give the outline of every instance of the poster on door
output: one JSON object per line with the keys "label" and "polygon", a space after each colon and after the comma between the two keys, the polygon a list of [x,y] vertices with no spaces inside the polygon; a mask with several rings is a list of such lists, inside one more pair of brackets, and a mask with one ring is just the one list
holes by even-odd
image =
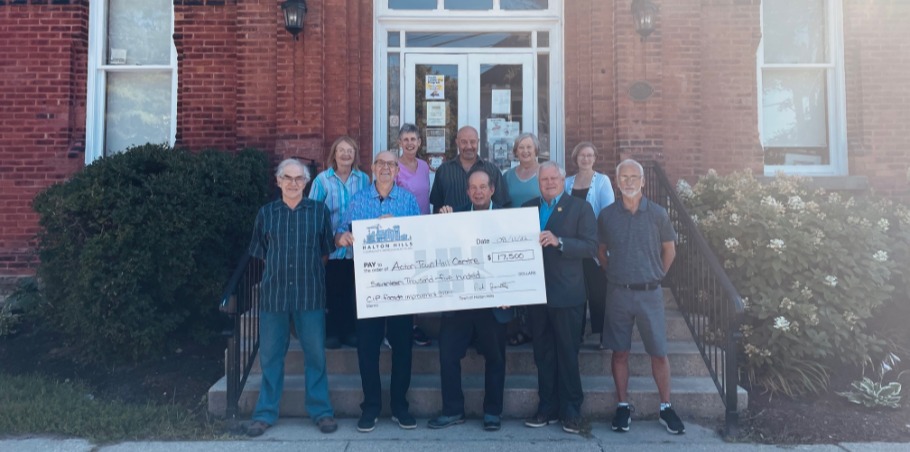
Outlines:
{"label": "poster on door", "polygon": [[446,144],[446,128],[428,128],[426,131],[426,136],[427,154],[445,154],[446,150],[445,142]]}
{"label": "poster on door", "polygon": [[511,89],[493,89],[492,92],[491,109],[491,113],[495,115],[496,114],[511,115]]}
{"label": "poster on door", "polygon": [[443,100],[445,97],[445,75],[426,75],[425,84],[425,100]]}
{"label": "poster on door", "polygon": [[445,127],[446,123],[446,102],[442,101],[433,101],[429,102],[426,102],[426,127]]}
{"label": "poster on door", "polygon": [[488,118],[487,123],[486,137],[487,141],[488,159],[490,160],[501,169],[507,169],[511,167],[511,151],[515,140],[520,133],[520,122],[516,121],[508,121],[502,118]]}

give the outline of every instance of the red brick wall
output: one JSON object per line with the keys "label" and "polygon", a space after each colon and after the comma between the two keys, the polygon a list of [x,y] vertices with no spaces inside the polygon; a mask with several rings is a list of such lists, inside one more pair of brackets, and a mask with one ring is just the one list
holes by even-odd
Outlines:
{"label": "red brick wall", "polygon": [[368,160],[372,144],[372,3],[359,0],[328,0],[324,2],[310,2],[304,30],[296,41],[285,31],[279,2],[275,0],[205,1],[177,0],[175,10],[175,41],[179,58],[178,140],[180,145],[193,149],[208,147],[231,149],[253,147],[275,153],[276,160],[288,156],[299,156],[323,162],[328,146],[340,135],[350,135],[360,142],[363,160]]}
{"label": "red brick wall", "polygon": [[[569,3],[566,9],[565,81],[566,85],[566,155],[578,141],[591,140],[602,150],[598,169],[612,175],[614,165],[622,158],[657,159],[666,167],[671,178],[686,177],[692,179],[712,168],[725,173],[746,167],[761,172],[762,155],[758,137],[755,51],[760,38],[759,0],[695,0],[655,1],[660,7],[655,31],[643,42],[635,31],[629,1],[578,0]],[[634,100],[628,91],[637,82],[647,83],[654,91],[646,100]],[[574,171],[574,162],[566,161],[569,172]]]}
{"label": "red brick wall", "polygon": [[[756,50],[760,37],[760,0],[661,0],[656,32],[643,42],[635,35],[628,0],[566,0],[564,70],[551,76],[563,78],[567,156],[578,141],[591,140],[600,148],[599,170],[609,173],[623,156],[656,157],[664,163],[672,179],[702,175],[711,167],[723,173],[744,168],[763,171],[757,126]],[[296,43],[284,29],[279,0],[175,0],[175,43],[178,55],[177,144],[195,150],[212,147],[231,151],[251,146],[273,153],[275,160],[291,154],[323,161],[327,147],[343,133],[359,140],[362,160],[369,161],[372,148],[373,85],[372,0],[311,0],[303,34]],[[85,0],[0,0],[0,167],[0,276],[31,273],[37,220],[29,205],[37,192],[79,170],[83,166],[88,4]],[[910,67],[910,50],[904,25],[910,21],[910,2],[899,0],[845,0],[845,44],[850,174],[867,176],[878,192],[910,199],[910,141],[903,129],[910,116],[910,90],[905,86]],[[653,95],[642,102],[631,99],[628,89],[638,80],[652,85]]]}
{"label": "red brick wall", "polygon": [[902,0],[853,1],[846,0],[844,8],[845,60],[847,95],[848,146],[850,173],[868,176],[870,185],[878,192],[910,201],[910,134],[907,129],[910,117],[910,43],[907,25],[910,20],[910,2]]}
{"label": "red brick wall", "polygon": [[570,154],[575,145],[583,141],[591,141],[599,149],[598,169],[602,171],[615,163],[616,128],[615,86],[616,73],[614,49],[614,14],[612,1],[596,0],[577,0],[565,8],[565,36],[564,71],[551,77],[562,77],[565,82],[565,153],[567,170],[572,174],[575,170],[575,163],[570,161]]}
{"label": "red brick wall", "polygon": [[0,127],[0,275],[25,275],[33,272],[35,235],[37,231],[37,216],[31,208],[31,201],[38,192],[82,167],[84,142],[87,22],[87,1],[56,1],[51,6],[48,2],[0,1]]}

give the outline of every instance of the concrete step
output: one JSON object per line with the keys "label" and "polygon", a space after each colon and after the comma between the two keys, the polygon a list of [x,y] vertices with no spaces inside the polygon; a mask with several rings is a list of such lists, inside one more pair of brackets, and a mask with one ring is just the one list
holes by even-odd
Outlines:
{"label": "concrete step", "polygon": [[[723,415],[724,409],[715,386],[709,377],[674,377],[672,384],[672,399],[674,407],[683,418],[690,417],[716,418]],[[521,418],[533,416],[537,407],[537,376],[523,375],[507,375],[503,418]],[[614,382],[610,376],[583,376],[582,381],[585,397],[582,413],[589,418],[611,418],[615,410]],[[418,417],[427,418],[439,413],[441,409],[440,381],[438,375],[413,375],[408,397],[412,414]],[[359,406],[362,400],[361,382],[358,375],[329,375],[329,386],[332,401],[337,417],[357,417],[361,414]],[[629,385],[630,400],[635,407],[634,418],[655,416],[659,408],[659,397],[652,377],[631,377]],[[303,376],[293,375],[286,377],[280,410],[281,416],[307,416],[304,404],[305,389]],[[467,375],[463,377],[467,415],[482,416],[483,376]],[[251,375],[239,403],[241,415],[247,416],[252,412],[259,394],[261,375]],[[226,380],[223,378],[210,389],[208,396],[209,412],[224,413]],[[388,375],[383,380],[385,411],[384,415],[388,415]],[[740,409],[747,406],[747,392],[740,387],[738,394]]]}
{"label": "concrete step", "polygon": [[[674,375],[685,376],[708,376],[708,371],[694,343],[675,341],[667,344],[671,368]],[[579,355],[580,371],[582,375],[602,375],[610,373],[611,351],[597,349],[595,341],[584,344]],[[507,347],[507,375],[536,375],[537,370],[534,363],[531,343],[515,347]],[[336,350],[327,350],[326,360],[330,375],[359,374],[359,369],[356,349],[346,347]],[[435,345],[413,348],[412,375],[424,374],[439,375],[439,364],[438,349]],[[630,358],[630,376],[651,376],[650,358],[645,352],[643,343],[634,341]],[[291,341],[285,363],[285,375],[302,375],[304,371],[304,358],[298,341]],[[482,375],[484,371],[484,358],[471,348],[462,362],[462,375]],[[389,373],[391,368],[391,351],[383,346],[380,356],[380,373]],[[251,371],[256,374],[261,372],[258,355]]]}
{"label": "concrete step", "polygon": [[[689,341],[693,339],[684,318],[681,313],[676,307],[675,302],[670,301],[667,305],[668,309],[666,310],[667,336],[668,341],[676,341],[676,340]],[[442,317],[436,313],[424,314],[416,316],[416,323],[424,332],[434,340],[438,337],[439,327]],[[640,336],[636,327],[633,331],[633,340],[640,341]],[[586,323],[587,327],[586,334],[590,335],[590,319]],[[669,308],[672,304],[673,308]]]}

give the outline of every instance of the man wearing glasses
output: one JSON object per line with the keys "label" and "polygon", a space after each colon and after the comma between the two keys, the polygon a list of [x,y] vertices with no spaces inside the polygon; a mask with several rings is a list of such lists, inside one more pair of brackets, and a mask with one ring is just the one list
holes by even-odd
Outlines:
{"label": "man wearing glasses", "polygon": [[[357,351],[364,400],[361,404],[362,414],[357,425],[358,432],[374,431],[382,406],[379,366],[380,348],[384,335],[392,347],[392,362],[390,392],[390,406],[393,420],[403,429],[417,428],[416,420],[409,412],[409,406],[406,397],[411,377],[413,315],[401,315],[357,320]],[[351,246],[355,240],[350,231],[351,222],[358,220],[419,215],[419,209],[415,196],[396,185],[395,180],[399,170],[397,158],[392,152],[385,151],[378,153],[372,165],[374,183],[368,188],[356,193],[335,235],[335,245],[339,247]]]}
{"label": "man wearing glasses", "polygon": [[618,164],[616,181],[622,195],[621,202],[615,202],[601,211],[598,220],[599,245],[608,253],[606,268],[608,281],[603,346],[612,350],[611,367],[617,394],[618,404],[611,428],[618,432],[629,432],[632,408],[628,398],[629,366],[628,362],[634,323],[640,332],[646,351],[650,356],[652,372],[661,398],[659,420],[671,434],[684,434],[685,427],[670,404],[670,369],[667,354],[664,298],[661,283],[676,256],[675,243],[677,238],[666,209],[642,196],[644,168],[635,160],[627,159]]}
{"label": "man wearing glasses", "polygon": [[324,258],[335,249],[328,208],[322,203],[303,197],[303,190],[310,178],[307,168],[298,160],[286,159],[277,166],[276,179],[282,194],[281,198],[265,205],[258,212],[249,249],[250,255],[265,261],[265,268],[260,287],[260,356],[262,375],[260,394],[250,423],[245,426],[248,436],[260,436],[277,421],[284,377],[284,363],[289,341],[289,317],[293,321],[305,359],[306,411],[323,434],[338,430],[329,396],[324,345],[326,292]]}

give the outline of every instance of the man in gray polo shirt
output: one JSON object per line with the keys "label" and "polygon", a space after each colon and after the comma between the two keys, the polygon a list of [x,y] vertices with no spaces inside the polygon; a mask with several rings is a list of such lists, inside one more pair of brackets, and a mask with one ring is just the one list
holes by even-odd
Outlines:
{"label": "man in gray polo shirt", "polygon": [[601,211],[598,220],[598,232],[600,244],[608,253],[606,269],[608,281],[606,305],[606,320],[602,345],[613,350],[611,366],[617,394],[618,405],[612,424],[613,431],[624,432],[629,431],[632,408],[628,401],[629,363],[633,325],[637,325],[651,362],[652,372],[657,385],[661,403],[659,420],[672,434],[683,434],[685,427],[670,404],[670,371],[666,348],[666,329],[663,294],[660,283],[674,260],[676,235],[665,209],[643,197],[644,175],[642,165],[628,158],[618,165],[616,180],[622,194],[621,202],[614,203]]}

